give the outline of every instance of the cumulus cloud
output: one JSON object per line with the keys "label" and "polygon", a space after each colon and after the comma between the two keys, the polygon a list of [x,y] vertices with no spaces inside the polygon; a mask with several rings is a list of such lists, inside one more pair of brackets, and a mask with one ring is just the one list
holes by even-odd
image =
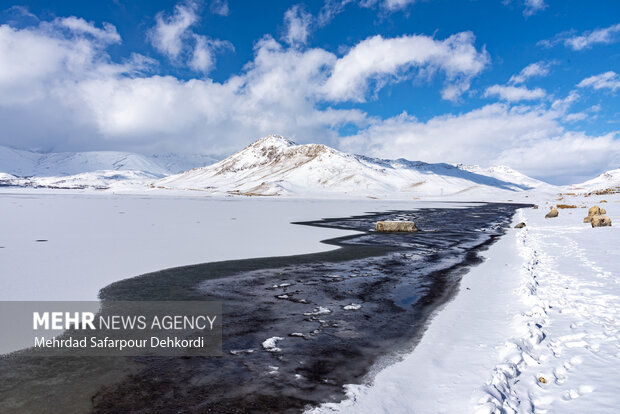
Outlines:
{"label": "cumulus cloud", "polygon": [[[156,25],[148,31],[148,37],[153,47],[177,64],[185,64],[196,72],[208,73],[215,66],[215,55],[218,51],[235,49],[230,42],[212,38],[194,33],[190,28],[199,22],[198,5],[195,1],[186,1],[175,6],[173,14],[168,16],[161,12],[156,15]],[[216,11],[223,12],[225,7],[227,12],[227,2],[215,2],[210,5],[216,7]]]}
{"label": "cumulus cloud", "polygon": [[620,23],[618,23],[605,28],[598,28],[594,30],[584,32],[579,35],[575,35],[573,31],[559,33],[553,38],[549,40],[543,40],[537,43],[540,46],[549,48],[561,43],[565,46],[574,50],[578,51],[590,48],[597,44],[608,44],[617,42],[620,38]]}
{"label": "cumulus cloud", "polygon": [[545,91],[541,88],[529,89],[523,86],[517,86],[493,85],[485,90],[484,97],[496,96],[503,100],[514,102],[525,100],[534,100],[544,98],[546,95]]}
{"label": "cumulus cloud", "polygon": [[[152,76],[138,73],[146,61],[138,56],[124,63],[112,63],[99,43],[92,39],[67,36],[50,37],[48,32],[39,28],[16,29],[3,25],[0,30],[0,122],[3,126],[0,145],[18,145],[23,147],[62,150],[81,148],[121,148],[140,152],[159,151],[198,152],[225,154],[245,145],[249,139],[276,132],[295,137],[321,136],[327,142],[336,139],[338,127],[350,123],[362,127],[367,124],[366,115],[360,110],[334,109],[325,104],[317,110],[317,102],[322,99],[321,87],[330,73],[326,70],[338,60],[335,55],[321,49],[298,50],[286,48],[269,36],[257,42],[254,57],[243,72],[221,83],[208,79],[192,79],[183,81],[171,76]],[[210,58],[197,56],[194,63],[199,69],[208,66]]]}
{"label": "cumulus cloud", "polygon": [[468,89],[472,78],[482,72],[489,60],[486,50],[479,51],[474,46],[475,38],[471,32],[463,32],[451,36],[443,41],[421,35],[404,36],[388,39],[378,35],[367,39],[357,44],[344,56],[335,63],[332,73],[324,88],[325,93],[328,98],[335,101],[351,100],[360,102],[364,101],[371,81],[386,82],[392,80],[401,80],[414,74],[412,70],[417,69],[427,77],[440,70],[444,72],[446,77],[446,85],[442,92],[443,99],[458,100],[462,93]]}
{"label": "cumulus cloud", "polygon": [[577,86],[583,88],[590,87],[596,90],[605,89],[609,89],[613,92],[620,88],[620,76],[613,71],[609,71],[604,73],[586,78],[581,81]]}
{"label": "cumulus cloud", "polygon": [[194,35],[195,44],[192,56],[188,63],[189,67],[198,72],[209,73],[215,64],[215,52],[224,49],[234,50],[234,46],[229,41],[215,40],[199,35]]}
{"label": "cumulus cloud", "polygon": [[286,42],[291,45],[305,44],[310,34],[310,29],[313,19],[312,15],[305,11],[301,5],[294,5],[285,12],[284,17],[284,21],[286,29],[285,33],[282,38]]}
{"label": "cumulus cloud", "polygon": [[527,17],[535,14],[538,12],[543,10],[548,7],[544,0],[525,0],[524,3],[525,9],[524,7],[523,15]]}
{"label": "cumulus cloud", "polygon": [[[527,174],[560,183],[566,183],[567,177],[596,175],[603,169],[617,168],[620,145],[617,132],[599,136],[590,136],[565,130],[559,121],[565,112],[539,106],[512,106],[502,103],[495,103],[462,114],[437,116],[425,122],[405,113],[376,123],[354,135],[342,139],[342,148],[348,151],[365,153],[375,156],[389,158],[404,158],[429,162],[471,163],[501,164],[508,165]],[[552,153],[555,157],[547,157]]]}
{"label": "cumulus cloud", "polygon": [[531,64],[522,69],[519,74],[511,76],[509,83],[514,85],[524,83],[529,79],[533,77],[541,77],[549,75],[550,67],[551,63],[543,61],[539,61]]}
{"label": "cumulus cloud", "polygon": [[[268,35],[256,42],[253,56],[240,72],[223,81],[216,81],[205,77],[183,80],[173,76],[153,76],[148,70],[153,61],[136,54],[126,61],[114,62],[105,51],[114,37],[95,36],[92,31],[63,29],[49,24],[19,29],[0,24],[0,144],[32,149],[60,150],[114,149],[150,153],[173,151],[225,155],[237,150],[253,139],[275,132],[303,142],[320,142],[349,151],[384,157],[403,157],[433,162],[506,163],[526,173],[542,177],[594,173],[617,165],[618,135],[612,133],[598,137],[567,131],[562,124],[578,95],[575,91],[562,99],[530,106],[495,103],[461,114],[439,116],[423,122],[407,114],[382,120],[348,104],[368,99],[377,88],[414,77],[422,81],[441,72],[446,77],[444,91],[453,86],[458,92],[466,89],[470,80],[484,69],[488,59],[487,52],[474,48],[472,34],[458,34],[442,40],[424,36],[374,37],[362,41],[343,54],[336,54],[320,48],[289,47]],[[563,155],[551,163],[533,164],[529,148],[548,149],[558,144]],[[208,70],[212,57],[198,54],[189,57],[198,70]],[[370,59],[375,66],[356,65],[356,59]],[[359,131],[350,136],[341,137],[341,130]],[[206,38],[192,38],[194,43],[209,42]],[[94,27],[106,32],[105,26],[97,23]],[[579,152],[563,153],[568,147]],[[585,162],[574,158],[588,156]]]}
{"label": "cumulus cloud", "polygon": [[162,12],[158,13],[156,17],[156,25],[149,31],[149,38],[153,47],[170,58],[177,59],[181,53],[183,48],[183,43],[188,29],[198,21],[197,8],[197,4],[193,2],[178,3],[174,8],[174,12],[171,16],[167,16]]}

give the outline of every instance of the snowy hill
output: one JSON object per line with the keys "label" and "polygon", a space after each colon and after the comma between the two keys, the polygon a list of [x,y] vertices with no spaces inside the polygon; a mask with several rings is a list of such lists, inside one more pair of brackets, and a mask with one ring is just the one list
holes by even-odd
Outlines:
{"label": "snowy hill", "polygon": [[0,173],[0,187],[5,186],[27,187],[34,188],[67,189],[90,189],[101,190],[105,189],[120,190],[126,190],[130,189],[140,191],[145,189],[148,183],[160,178],[162,176],[146,172],[137,171],[111,170],[102,170],[98,171],[88,172],[66,176],[33,177],[18,177],[8,174]]}
{"label": "snowy hill", "polygon": [[567,187],[569,191],[582,192],[603,191],[609,189],[617,191],[620,191],[620,168],[612,170],[603,173],[597,177],[579,184],[574,184]]}
{"label": "snowy hill", "polygon": [[456,167],[474,173],[496,178],[500,180],[517,184],[524,187],[535,188],[550,186],[548,183],[525,175],[505,165],[497,165],[486,168],[481,167],[477,165],[473,165],[457,164]]}
{"label": "snowy hill", "polygon": [[[438,196],[465,193],[475,195],[526,190],[542,183],[503,167],[490,171],[473,171],[448,164],[431,164],[400,159],[396,160],[386,160],[343,153],[327,146],[318,144],[298,145],[280,136],[271,135],[257,141],[235,154],[213,165],[195,169],[156,181],[153,186],[164,188],[201,190],[216,193],[255,195],[294,195],[303,196],[344,195],[407,198],[417,196]],[[498,177],[516,178],[518,182],[512,182]]]}
{"label": "snowy hill", "polygon": [[52,177],[67,176],[89,172],[105,170],[122,171],[139,171],[160,176],[165,176],[171,172],[153,160],[141,155],[132,153],[111,151],[41,153],[18,150],[0,146],[0,172],[11,174],[16,176],[27,177],[33,176],[42,177]]}

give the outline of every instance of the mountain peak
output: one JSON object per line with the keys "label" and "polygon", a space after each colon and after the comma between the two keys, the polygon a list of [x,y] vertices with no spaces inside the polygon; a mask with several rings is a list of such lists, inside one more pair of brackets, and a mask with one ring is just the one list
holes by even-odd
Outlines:
{"label": "mountain peak", "polygon": [[267,136],[262,138],[261,138],[249,145],[249,147],[289,147],[297,145],[296,143],[280,135],[275,134],[271,134]]}

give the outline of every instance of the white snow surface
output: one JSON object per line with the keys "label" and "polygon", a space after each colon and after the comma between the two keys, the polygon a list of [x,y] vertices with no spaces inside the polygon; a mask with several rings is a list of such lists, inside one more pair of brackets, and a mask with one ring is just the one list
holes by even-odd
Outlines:
{"label": "white snow surface", "polygon": [[[618,389],[620,377],[620,251],[617,246],[619,240],[620,200],[619,195],[605,195],[606,203],[600,204],[601,197],[572,197],[562,201],[585,206],[581,208],[560,210],[559,218],[544,219],[548,205],[558,201],[537,199],[542,208],[520,210],[513,224],[523,221],[528,225],[523,229],[513,229],[483,254],[487,260],[466,274],[456,297],[435,314],[422,339],[412,352],[382,361],[369,376],[370,385],[347,385],[348,398],[339,404],[326,404],[309,412],[320,413],[617,413],[620,400]],[[614,223],[612,227],[594,228],[582,222],[588,208],[596,204],[604,208]]]}
{"label": "white snow surface", "polygon": [[344,153],[323,145],[314,144],[298,145],[278,135],[271,135],[257,141],[235,154],[215,164],[167,177],[153,184],[161,188],[205,191],[209,193],[249,194],[254,195],[289,195],[306,197],[327,196],[365,196],[396,199],[433,196],[447,196],[459,194],[475,197],[518,192],[542,185],[540,181],[532,179],[506,167],[497,167],[485,170],[478,167],[467,169],[449,164],[431,164],[400,159],[396,160],[387,160]]}
{"label": "white snow surface", "polygon": [[294,221],[315,220],[324,217],[340,217],[377,211],[446,206],[442,203],[420,202],[392,202],[376,200],[300,200],[272,198],[239,198],[173,197],[141,195],[118,195],[103,193],[32,189],[9,189],[0,192],[0,300],[95,300],[100,289],[115,281],[166,268],[213,261],[298,254],[330,250],[334,248],[319,241],[354,233],[347,231],[289,224]]}

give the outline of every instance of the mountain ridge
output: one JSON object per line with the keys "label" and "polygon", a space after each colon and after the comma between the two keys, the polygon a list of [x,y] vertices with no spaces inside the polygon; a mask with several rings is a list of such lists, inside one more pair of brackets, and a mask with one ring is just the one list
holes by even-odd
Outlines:
{"label": "mountain ridge", "polygon": [[[212,165],[194,169],[158,180],[154,185],[163,188],[200,190],[217,193],[261,195],[302,195],[326,193],[373,196],[404,195],[439,196],[467,192],[484,192],[488,190],[521,191],[533,188],[523,183],[506,181],[493,176],[481,174],[480,166],[475,172],[450,164],[433,164],[402,159],[390,160],[345,153],[322,144],[311,144],[299,145],[279,135],[270,135],[256,141],[234,154]],[[534,185],[546,184],[514,171],[514,175]],[[513,170],[504,167],[504,175]]]}

